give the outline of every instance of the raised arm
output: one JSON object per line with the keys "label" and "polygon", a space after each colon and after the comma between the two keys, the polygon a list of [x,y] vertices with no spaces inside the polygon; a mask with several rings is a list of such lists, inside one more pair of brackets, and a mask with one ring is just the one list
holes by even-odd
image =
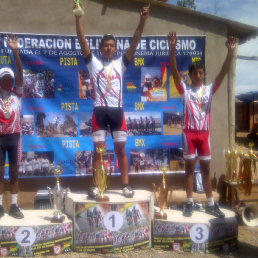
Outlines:
{"label": "raised arm", "polygon": [[170,32],[168,35],[169,52],[169,56],[170,66],[174,80],[176,87],[181,83],[181,77],[179,72],[177,68],[175,53],[175,49],[177,41],[177,39],[176,32]]}
{"label": "raised arm", "polygon": [[[85,35],[83,26],[82,21],[82,17],[80,13],[74,12],[76,24],[76,31],[78,40],[80,44],[83,56],[85,59],[90,53],[90,49],[87,42],[85,38]],[[76,0],[73,0],[74,3],[73,8],[74,10],[79,8],[81,7],[77,4]]]}
{"label": "raised arm", "polygon": [[145,22],[149,15],[150,2],[149,4],[141,9],[140,14],[140,20],[138,25],[133,36],[133,38],[129,48],[125,54],[125,55],[129,62],[130,61],[132,60],[137,46],[139,41],[140,41],[141,36],[144,28]]}
{"label": "raised arm", "polygon": [[8,34],[7,37],[6,41],[12,51],[16,68],[16,72],[15,85],[17,87],[22,87],[23,85],[23,77],[22,64],[18,50],[17,38],[16,36],[12,34],[9,38]]}
{"label": "raised arm", "polygon": [[219,73],[215,79],[215,84],[218,88],[222,82],[225,76],[229,70],[230,66],[230,65],[234,51],[236,47],[236,38],[232,36],[229,36],[226,42],[226,47],[228,48],[228,52],[225,60],[220,72]]}

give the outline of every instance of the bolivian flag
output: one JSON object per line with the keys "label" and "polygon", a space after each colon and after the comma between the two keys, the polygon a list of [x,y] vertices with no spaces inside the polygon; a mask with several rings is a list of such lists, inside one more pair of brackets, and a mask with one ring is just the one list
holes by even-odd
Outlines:
{"label": "bolivian flag", "polygon": [[167,85],[167,68],[165,65],[164,67],[160,67],[161,71],[161,87],[162,89],[166,89]]}
{"label": "bolivian flag", "polygon": [[127,91],[130,92],[136,92],[137,88],[132,82],[128,82],[126,83],[127,87]]}

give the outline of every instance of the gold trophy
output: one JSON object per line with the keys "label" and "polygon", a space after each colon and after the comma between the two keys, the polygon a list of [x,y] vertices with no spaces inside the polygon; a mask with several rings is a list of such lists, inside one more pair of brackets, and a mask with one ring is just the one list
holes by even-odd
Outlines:
{"label": "gold trophy", "polygon": [[[168,199],[169,200],[170,200],[172,196],[172,189],[171,187],[167,187],[166,180],[166,172],[167,168],[166,167],[162,167],[163,174],[162,183],[160,186],[156,186],[156,184],[154,183],[152,183],[154,192],[155,202],[158,203],[160,210],[159,212],[155,212],[155,216],[154,214],[155,219],[161,219],[165,220],[167,219],[167,215],[164,211],[164,210],[167,206]],[[170,192],[170,194],[167,193]]]}
{"label": "gold trophy", "polygon": [[236,182],[237,180],[237,175],[238,159],[238,153],[236,149],[232,151],[231,154],[231,169],[232,173],[231,178],[230,177],[231,182]]}
{"label": "gold trophy", "polygon": [[99,146],[97,146],[96,149],[97,153],[100,155],[100,165],[99,167],[95,169],[95,184],[98,188],[100,193],[96,200],[98,202],[104,202],[109,201],[109,197],[104,195],[104,192],[107,187],[107,170],[104,165],[103,156],[104,151],[105,153],[105,146],[103,145]]}
{"label": "gold trophy", "polygon": [[49,193],[51,206],[52,205],[53,205],[55,210],[54,212],[54,216],[51,219],[51,223],[61,223],[64,221],[65,217],[62,212],[64,208],[64,203],[65,197],[66,197],[69,190],[68,188],[64,189],[60,186],[59,175],[61,172],[62,174],[62,168],[59,164],[55,170],[54,170],[56,175],[57,183],[53,190],[49,187],[47,187]]}
{"label": "gold trophy", "polygon": [[75,8],[74,6],[73,12],[75,16],[80,16],[84,15],[84,11],[81,7],[80,4],[80,0],[75,0],[77,1],[74,0]]}
{"label": "gold trophy", "polygon": [[229,148],[228,151],[227,149],[225,153],[226,163],[226,173],[225,180],[226,182],[230,182],[231,180],[231,166],[232,168],[231,159],[231,152]]}
{"label": "gold trophy", "polygon": [[240,190],[243,188],[243,165],[244,155],[245,157],[243,150],[241,150],[239,154],[240,161],[239,162],[239,170],[237,179],[237,183]]}
{"label": "gold trophy", "polygon": [[252,149],[253,145],[253,143],[249,143],[250,150],[246,153],[244,153],[242,152],[240,156],[240,170],[238,170],[242,173],[239,175],[238,186],[240,190],[244,190],[246,196],[251,194],[253,178],[253,172],[255,175],[256,171],[256,166],[257,158]]}

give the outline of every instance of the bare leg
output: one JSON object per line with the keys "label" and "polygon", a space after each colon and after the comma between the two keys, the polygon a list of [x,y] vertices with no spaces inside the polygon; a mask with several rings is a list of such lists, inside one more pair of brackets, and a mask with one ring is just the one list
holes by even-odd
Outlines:
{"label": "bare leg", "polygon": [[129,183],[128,168],[128,161],[127,157],[125,153],[125,142],[116,142],[115,144],[114,142],[115,151],[118,161],[119,171],[120,169],[121,174],[121,178],[122,184],[127,184]]}
{"label": "bare leg", "polygon": [[4,190],[4,166],[0,166],[0,194],[3,194]]}
{"label": "bare leg", "polygon": [[203,184],[207,199],[212,197],[212,186],[210,176],[210,160],[200,160],[200,172],[201,170]]}
{"label": "bare leg", "polygon": [[18,179],[18,166],[16,165],[9,165],[9,168],[10,172],[9,170],[10,184],[10,190],[11,194],[17,194],[19,190]]}
{"label": "bare leg", "polygon": [[189,159],[185,160],[185,182],[186,192],[187,198],[192,198],[193,188],[194,181],[193,180],[193,176],[195,165],[195,159]]}

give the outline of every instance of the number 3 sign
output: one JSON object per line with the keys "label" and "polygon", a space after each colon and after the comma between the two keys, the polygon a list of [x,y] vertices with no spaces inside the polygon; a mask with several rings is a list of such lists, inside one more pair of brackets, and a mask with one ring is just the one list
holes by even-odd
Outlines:
{"label": "number 3 sign", "polygon": [[36,238],[36,234],[33,228],[29,227],[21,227],[16,231],[15,236],[15,238],[17,242],[19,245],[24,247],[26,246],[30,246],[34,243]]}
{"label": "number 3 sign", "polygon": [[191,240],[195,243],[203,243],[207,240],[209,235],[209,231],[208,227],[204,224],[196,224],[191,228],[190,232],[190,236]]}

